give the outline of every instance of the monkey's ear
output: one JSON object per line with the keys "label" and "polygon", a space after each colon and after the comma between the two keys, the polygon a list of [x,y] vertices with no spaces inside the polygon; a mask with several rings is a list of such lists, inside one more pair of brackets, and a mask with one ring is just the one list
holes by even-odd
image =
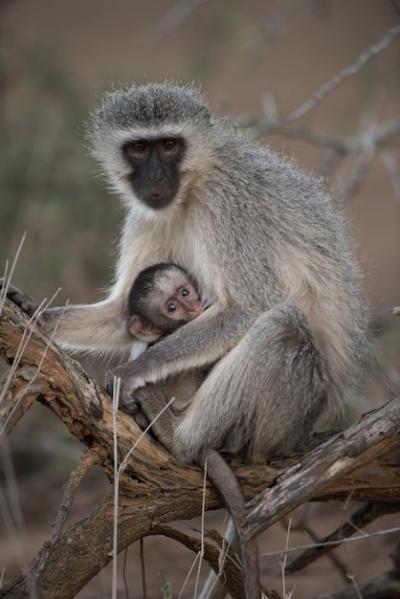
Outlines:
{"label": "monkey's ear", "polygon": [[136,338],[141,341],[148,343],[154,342],[160,338],[161,334],[160,329],[151,323],[147,320],[136,315],[134,315],[130,318],[128,329],[131,334]]}

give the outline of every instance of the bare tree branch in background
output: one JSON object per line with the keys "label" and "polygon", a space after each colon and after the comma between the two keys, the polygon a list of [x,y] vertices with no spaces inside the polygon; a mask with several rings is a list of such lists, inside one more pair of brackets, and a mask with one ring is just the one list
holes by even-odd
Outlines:
{"label": "bare tree branch in background", "polygon": [[383,161],[389,173],[395,198],[399,199],[399,173],[397,165],[389,146],[400,134],[400,119],[392,119],[380,124],[372,124],[364,125],[361,132],[348,137],[334,135],[312,129],[306,126],[293,126],[293,122],[307,114],[316,107],[347,78],[357,75],[368,62],[390,46],[392,42],[400,36],[400,24],[387,31],[386,35],[377,43],[371,46],[365,51],[349,66],[343,69],[316,91],[314,95],[286,117],[280,117],[275,100],[271,94],[265,97],[263,102],[265,118],[260,120],[246,118],[242,120],[243,126],[247,127],[256,135],[263,136],[269,134],[278,135],[286,138],[297,139],[307,143],[331,150],[329,160],[322,167],[322,175],[331,177],[341,162],[348,157],[358,157],[358,161],[348,181],[340,193],[342,200],[348,200],[356,194],[361,189],[374,158],[378,155]]}
{"label": "bare tree branch in background", "polygon": [[315,599],[361,599],[389,599],[398,599],[400,596],[400,544],[397,544],[396,548],[391,557],[394,563],[394,568],[382,574],[365,581],[357,584],[357,588],[351,588],[347,587],[336,592],[319,595]]}
{"label": "bare tree branch in background", "polygon": [[291,562],[287,565],[287,572],[292,573],[301,570],[318,559],[328,554],[341,544],[343,540],[353,535],[363,527],[384,515],[395,512],[400,511],[400,504],[368,503],[353,514],[350,519],[345,522],[335,531],[323,539],[315,543],[314,547],[305,551]]}
{"label": "bare tree branch in background", "polygon": [[353,64],[343,69],[327,82],[320,87],[311,98],[287,116],[287,121],[292,121],[302,117],[315,107],[346,79],[355,75],[373,58],[390,46],[394,39],[400,35],[400,24],[389,30],[385,36],[378,42],[371,46],[358,57]]}
{"label": "bare tree branch in background", "polygon": [[164,15],[146,34],[143,40],[153,45],[157,44],[165,38],[173,34],[191,15],[196,9],[208,2],[208,0],[179,0],[174,3]]}

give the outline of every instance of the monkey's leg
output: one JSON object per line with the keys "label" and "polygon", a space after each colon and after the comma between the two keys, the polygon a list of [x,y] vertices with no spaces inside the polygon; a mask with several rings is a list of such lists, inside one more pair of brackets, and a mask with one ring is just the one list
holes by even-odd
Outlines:
{"label": "monkey's leg", "polygon": [[178,422],[204,379],[202,371],[188,372],[176,377],[170,377],[164,381],[156,384],[149,384],[135,392],[128,405],[122,405],[121,408],[131,414],[143,430],[151,423],[151,431],[157,440],[174,455],[174,433]]}
{"label": "monkey's leg", "polygon": [[175,434],[176,452],[184,459],[196,460],[205,448],[223,449],[235,453],[248,446],[251,455],[284,454],[302,446],[311,433],[315,421],[326,403],[328,383],[323,371],[323,362],[315,346],[306,318],[293,304],[277,304],[259,317],[237,345],[217,363],[197,392]]}
{"label": "monkey's leg", "polygon": [[[174,455],[174,432],[179,418],[175,414],[184,410],[199,387],[199,376],[189,373],[185,376],[172,377],[161,384],[150,384],[135,393],[135,400],[138,410],[135,415],[135,419],[140,418],[139,426],[143,426],[141,418],[143,414],[147,423],[153,423],[151,427],[155,437]],[[255,599],[259,597],[258,570],[258,556],[255,542],[246,543],[241,536],[241,527],[244,517],[244,507],[245,503],[238,483],[232,470],[222,457],[214,450],[205,450],[203,458],[207,458],[207,474],[221,494],[230,513],[235,525],[228,541],[230,543],[234,542],[241,554],[245,576],[245,591],[247,599]],[[217,597],[214,592],[223,593],[219,595],[224,597],[223,585],[217,581],[214,586],[215,575],[212,579],[213,589],[212,597]],[[172,397],[176,398],[169,407],[168,403]],[[177,410],[174,405],[175,401],[180,402]],[[203,467],[204,460],[199,460],[199,465]]]}
{"label": "monkey's leg", "polygon": [[[246,542],[243,538],[241,531],[241,526],[244,520],[245,514],[245,502],[239,485],[235,475],[230,467],[219,453],[211,448],[204,451],[204,457],[207,462],[207,475],[222,495],[233,520],[236,533],[231,535],[231,541],[237,539],[243,564],[244,574],[244,581],[245,595],[247,599],[256,599],[260,596],[259,583],[258,553],[255,541]],[[223,585],[216,582],[214,589],[217,595],[213,592],[210,597],[224,596]],[[210,577],[215,581],[215,576]]]}

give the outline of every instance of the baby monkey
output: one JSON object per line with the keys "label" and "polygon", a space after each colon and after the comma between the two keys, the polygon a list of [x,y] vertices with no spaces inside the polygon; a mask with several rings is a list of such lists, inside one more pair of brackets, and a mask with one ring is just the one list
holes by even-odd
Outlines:
{"label": "baby monkey", "polygon": [[135,338],[146,343],[154,343],[163,336],[171,333],[186,323],[198,317],[207,306],[206,302],[201,300],[197,285],[187,272],[178,265],[170,263],[158,263],[140,272],[133,284],[128,297],[129,331]]}
{"label": "baby monkey", "polygon": [[[159,263],[141,271],[133,283],[128,297],[129,331],[135,338],[147,344],[156,342],[162,337],[171,333],[188,322],[196,318],[208,307],[207,300],[201,297],[196,281],[181,267],[172,263]],[[234,545],[235,551],[239,550],[242,557],[245,575],[245,589],[247,598],[259,598],[257,547],[254,542],[242,543],[240,527],[244,517],[245,502],[237,480],[230,467],[215,449],[206,449],[202,459],[207,462],[207,474],[222,496],[230,512],[236,531],[230,525],[227,541]],[[173,451],[173,439],[165,437],[166,433],[170,438],[173,427],[164,431],[163,438],[159,435],[161,442]],[[193,381],[188,380],[188,387],[201,384],[201,379],[193,375]]]}

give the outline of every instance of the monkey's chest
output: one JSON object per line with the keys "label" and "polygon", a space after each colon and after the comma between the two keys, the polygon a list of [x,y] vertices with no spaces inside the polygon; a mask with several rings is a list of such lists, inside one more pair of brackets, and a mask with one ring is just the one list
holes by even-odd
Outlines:
{"label": "monkey's chest", "polygon": [[170,259],[184,268],[192,275],[198,284],[203,297],[207,297],[210,303],[214,303],[221,296],[222,284],[219,268],[209,251],[206,240],[201,237],[193,231],[188,230],[176,240],[176,242],[171,249],[171,254]]}

